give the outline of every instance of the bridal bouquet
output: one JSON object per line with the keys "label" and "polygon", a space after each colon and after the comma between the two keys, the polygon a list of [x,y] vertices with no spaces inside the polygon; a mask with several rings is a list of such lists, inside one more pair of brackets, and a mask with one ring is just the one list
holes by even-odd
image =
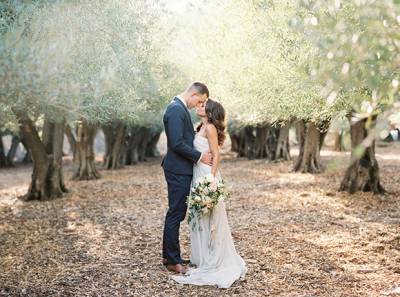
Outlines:
{"label": "bridal bouquet", "polygon": [[[213,208],[218,204],[218,202],[223,200],[225,201],[229,198],[229,194],[226,190],[224,182],[217,180],[210,174],[203,177],[192,189],[191,194],[187,198],[187,203],[189,211],[189,215],[188,219],[189,223],[196,217],[199,219],[203,216],[208,215],[212,212]],[[193,228],[196,226],[193,224]]]}

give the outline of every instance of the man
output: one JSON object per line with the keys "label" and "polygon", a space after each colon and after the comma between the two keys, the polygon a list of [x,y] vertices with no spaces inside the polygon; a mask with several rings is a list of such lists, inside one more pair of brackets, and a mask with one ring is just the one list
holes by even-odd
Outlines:
{"label": "man", "polygon": [[209,90],[205,84],[198,82],[194,82],[182,93],[174,98],[165,111],[163,119],[167,140],[167,153],[162,162],[164,172],[168,187],[168,200],[169,206],[165,221],[163,239],[163,264],[166,265],[167,269],[178,273],[185,273],[187,269],[184,264],[188,264],[189,260],[183,260],[180,253],[179,234],[180,222],[184,220],[187,208],[186,201],[186,197],[189,195],[193,173],[193,164],[199,161],[212,166],[212,158],[211,153],[202,154],[193,148],[193,142],[195,134],[189,111],[190,109],[204,105],[209,96]]}

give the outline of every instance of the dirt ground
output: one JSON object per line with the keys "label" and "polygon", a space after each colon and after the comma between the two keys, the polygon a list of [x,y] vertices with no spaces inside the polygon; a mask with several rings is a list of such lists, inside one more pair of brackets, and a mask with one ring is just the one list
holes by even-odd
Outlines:
{"label": "dirt ground", "polygon": [[[0,171],[0,296],[395,296],[400,290],[400,146],[377,149],[383,185],[391,194],[381,197],[360,193],[351,196],[336,191],[349,157],[348,153],[322,152],[324,163],[329,167],[325,173],[317,175],[290,173],[291,162],[268,164],[264,161],[237,159],[228,154],[222,164],[222,172],[232,195],[228,208],[228,215],[237,250],[243,256],[249,269],[245,281],[236,283],[229,289],[224,290],[211,287],[199,287],[175,284],[170,278],[171,274],[161,264],[161,237],[167,202],[165,181],[158,159],[116,171],[102,171],[102,179],[88,182],[67,181],[67,185],[71,192],[64,198],[47,202],[21,202],[15,198],[26,191],[31,170],[29,166]],[[185,258],[189,257],[188,225],[185,221],[180,233]],[[71,175],[72,165],[67,160],[66,171],[67,178]]]}

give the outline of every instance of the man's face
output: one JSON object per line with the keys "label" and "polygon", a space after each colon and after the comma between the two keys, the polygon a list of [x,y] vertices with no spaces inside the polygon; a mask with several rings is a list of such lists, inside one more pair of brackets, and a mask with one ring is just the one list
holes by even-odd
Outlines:
{"label": "man's face", "polygon": [[188,103],[188,108],[190,109],[195,107],[198,108],[204,106],[208,98],[206,94],[192,93],[187,103]]}

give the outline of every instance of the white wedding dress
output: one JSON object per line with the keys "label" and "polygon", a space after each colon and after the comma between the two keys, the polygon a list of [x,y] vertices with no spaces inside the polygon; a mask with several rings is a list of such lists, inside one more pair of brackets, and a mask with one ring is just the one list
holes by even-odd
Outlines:
{"label": "white wedding dress", "polygon": [[[215,207],[210,215],[204,216],[199,219],[195,216],[190,225],[191,251],[191,263],[195,264],[197,268],[190,268],[188,272],[184,275],[171,277],[176,281],[183,284],[204,285],[215,285],[221,288],[229,288],[237,279],[243,279],[247,270],[244,261],[236,251],[229,226],[224,201],[218,203]],[[211,173],[211,167],[200,162],[194,166],[192,185],[193,187],[198,180],[206,175]],[[197,134],[194,141],[194,147],[201,152],[205,152],[209,151],[209,146],[207,138]],[[219,171],[216,178],[221,179]]]}

